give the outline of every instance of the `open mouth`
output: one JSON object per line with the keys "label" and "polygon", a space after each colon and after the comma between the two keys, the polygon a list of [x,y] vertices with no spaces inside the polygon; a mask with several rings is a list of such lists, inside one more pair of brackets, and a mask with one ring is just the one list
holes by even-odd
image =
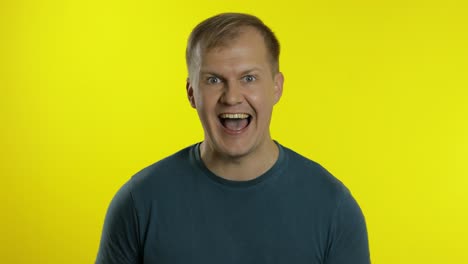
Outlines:
{"label": "open mouth", "polygon": [[236,131],[234,132],[240,131],[245,128],[250,124],[252,117],[251,115],[244,113],[223,113],[218,116],[219,119],[222,125],[227,129],[231,131]]}

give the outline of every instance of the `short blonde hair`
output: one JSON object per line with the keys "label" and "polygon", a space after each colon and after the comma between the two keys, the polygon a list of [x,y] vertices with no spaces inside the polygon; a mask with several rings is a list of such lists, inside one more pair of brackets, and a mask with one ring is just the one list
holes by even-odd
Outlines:
{"label": "short blonde hair", "polygon": [[252,15],[240,13],[222,13],[209,18],[203,21],[194,28],[189,37],[186,52],[186,62],[189,73],[189,75],[192,75],[194,70],[199,67],[202,52],[209,50],[216,47],[227,45],[227,41],[235,39],[240,34],[243,27],[254,27],[263,37],[271,59],[272,71],[275,73],[279,71],[279,61],[280,45],[278,40],[272,30],[267,26],[258,18]]}

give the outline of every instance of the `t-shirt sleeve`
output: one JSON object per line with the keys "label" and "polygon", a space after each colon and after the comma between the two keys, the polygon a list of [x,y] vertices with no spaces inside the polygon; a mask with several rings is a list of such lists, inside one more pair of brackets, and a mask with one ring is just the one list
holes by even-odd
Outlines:
{"label": "t-shirt sleeve", "polygon": [[370,258],[367,230],[364,216],[359,206],[356,201],[348,191],[338,205],[336,210],[331,229],[331,238],[327,258],[325,264],[370,264]]}
{"label": "t-shirt sleeve", "polygon": [[104,223],[100,244],[95,264],[135,264],[140,263],[139,249],[138,222],[137,215],[132,196],[129,190],[129,183],[127,183],[117,192],[109,206]]}

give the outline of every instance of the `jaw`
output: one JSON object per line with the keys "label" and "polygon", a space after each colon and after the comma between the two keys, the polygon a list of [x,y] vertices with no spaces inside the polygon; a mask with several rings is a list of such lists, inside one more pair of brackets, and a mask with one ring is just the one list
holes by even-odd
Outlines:
{"label": "jaw", "polygon": [[269,131],[259,131],[259,129],[256,117],[251,115],[249,118],[247,127],[237,130],[232,130],[225,127],[219,119],[213,120],[211,128],[205,129],[205,139],[207,146],[206,151],[211,152],[210,156],[216,159],[217,158],[225,160],[238,160],[250,156],[257,158],[257,155],[264,155],[268,154],[267,152],[271,150],[270,142],[274,144],[270,136]]}
{"label": "jaw", "polygon": [[[251,179],[260,175],[273,165],[277,158],[278,150],[276,144],[270,139],[269,132],[265,132],[265,135],[256,135],[256,131],[247,131],[252,133],[246,133],[246,137],[242,137],[225,134],[217,134],[212,137],[205,134],[205,138],[200,147],[200,154],[203,161],[210,170],[219,176],[233,179],[242,180]],[[250,129],[255,125],[252,123]]]}

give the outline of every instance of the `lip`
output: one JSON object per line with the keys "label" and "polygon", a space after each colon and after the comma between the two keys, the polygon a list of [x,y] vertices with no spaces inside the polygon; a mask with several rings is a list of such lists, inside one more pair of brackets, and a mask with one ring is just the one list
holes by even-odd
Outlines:
{"label": "lip", "polygon": [[[239,130],[231,130],[225,127],[221,122],[219,118],[219,114],[217,117],[219,127],[220,126],[224,133],[228,134],[229,135],[239,135],[245,133],[249,128],[253,120],[253,116],[251,114],[245,113],[247,114],[250,116],[249,119],[248,125],[246,127]],[[238,112],[240,113],[244,113],[245,112]],[[223,114],[222,112],[220,115]]]}
{"label": "lip", "polygon": [[222,112],[218,114],[218,118],[219,117],[222,115],[229,114],[227,115],[231,114],[234,115],[238,114],[249,115],[251,117],[252,115],[250,113],[246,112]]}

